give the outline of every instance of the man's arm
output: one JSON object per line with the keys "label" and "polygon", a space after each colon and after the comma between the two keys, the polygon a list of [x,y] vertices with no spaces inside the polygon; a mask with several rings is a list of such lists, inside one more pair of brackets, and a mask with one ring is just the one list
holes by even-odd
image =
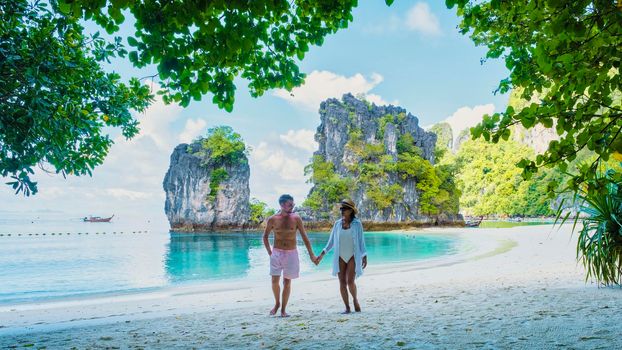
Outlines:
{"label": "man's arm", "polygon": [[301,217],[297,217],[296,219],[298,231],[299,231],[302,239],[308,251],[310,257],[313,262],[315,262],[316,258],[316,257],[312,249],[312,247],[305,230],[303,224]]}
{"label": "man's arm", "polygon": [[271,256],[272,252],[271,247],[269,241],[269,236],[273,228],[274,222],[273,217],[270,217],[267,222],[266,227],[264,231],[263,238],[263,242],[266,249],[269,255]]}

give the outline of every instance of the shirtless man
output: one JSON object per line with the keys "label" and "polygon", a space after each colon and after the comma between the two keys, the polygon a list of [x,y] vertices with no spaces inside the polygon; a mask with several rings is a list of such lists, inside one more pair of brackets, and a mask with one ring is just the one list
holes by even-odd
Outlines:
{"label": "shirtless man", "polygon": [[[281,317],[288,317],[286,310],[291,288],[291,280],[299,277],[299,261],[298,252],[296,246],[296,232],[299,231],[302,239],[308,251],[311,260],[315,263],[316,256],[314,254],[309,240],[303,226],[302,220],[298,215],[293,213],[294,204],[293,197],[287,194],[283,194],[279,199],[281,210],[277,213],[269,218],[263,235],[263,241],[266,249],[270,257],[270,274],[272,277],[272,290],[274,294],[275,302],[274,308],[270,311],[270,315],[275,315],[281,306]],[[281,272],[283,273],[282,307],[280,299],[280,287],[279,283]],[[274,230],[274,247],[271,247],[269,241],[269,235]]]}

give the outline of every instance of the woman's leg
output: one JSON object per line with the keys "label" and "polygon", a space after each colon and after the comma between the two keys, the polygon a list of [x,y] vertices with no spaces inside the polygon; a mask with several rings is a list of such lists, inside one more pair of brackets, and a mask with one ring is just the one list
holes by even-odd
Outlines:
{"label": "woman's leg", "polygon": [[355,282],[356,268],[356,264],[353,256],[348,262],[346,266],[346,282],[351,295],[352,295],[354,307],[356,312],[360,312],[361,310],[360,305],[357,298],[357,288]]}
{"label": "woman's leg", "polygon": [[347,281],[346,277],[347,269],[347,264],[342,260],[344,259],[339,258],[339,270],[338,275],[339,279],[340,289],[341,296],[346,307],[345,312],[348,313],[350,312],[349,300],[347,288]]}

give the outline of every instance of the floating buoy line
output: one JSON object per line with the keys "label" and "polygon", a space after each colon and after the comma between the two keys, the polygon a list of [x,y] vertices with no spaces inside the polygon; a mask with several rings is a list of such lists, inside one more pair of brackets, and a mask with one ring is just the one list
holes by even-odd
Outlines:
{"label": "floating buoy line", "polygon": [[133,234],[144,234],[148,233],[148,230],[141,230],[137,231],[116,231],[108,232],[104,231],[88,232],[57,232],[35,233],[0,233],[0,237],[21,237],[44,236],[55,236],[88,235],[102,235]]}

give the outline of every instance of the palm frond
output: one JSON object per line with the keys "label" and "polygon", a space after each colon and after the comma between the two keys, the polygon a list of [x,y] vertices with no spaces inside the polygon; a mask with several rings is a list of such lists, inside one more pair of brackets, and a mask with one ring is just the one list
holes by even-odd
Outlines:
{"label": "palm frond", "polygon": [[[596,180],[608,184],[599,191],[585,191],[577,197],[583,201],[579,208],[584,217],[582,221],[583,226],[579,232],[577,247],[577,258],[586,267],[586,281],[592,278],[605,285],[620,285],[622,281],[622,197],[619,184],[614,181],[610,170],[596,177]],[[578,219],[578,214],[573,227],[573,233]],[[562,215],[558,213],[557,219]]]}

